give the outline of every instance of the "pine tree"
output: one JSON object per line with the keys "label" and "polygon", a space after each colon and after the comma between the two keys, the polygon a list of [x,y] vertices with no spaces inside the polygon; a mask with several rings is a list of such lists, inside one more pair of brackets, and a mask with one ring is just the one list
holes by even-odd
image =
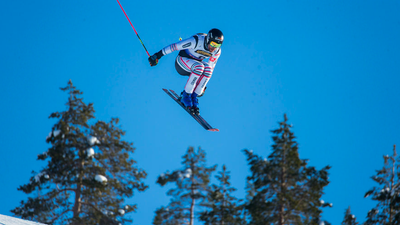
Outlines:
{"label": "pine tree", "polygon": [[392,156],[387,155],[383,156],[384,160],[384,165],[382,169],[377,171],[377,174],[371,178],[379,185],[366,192],[365,197],[373,196],[372,197],[373,200],[378,202],[376,206],[368,212],[366,224],[380,224],[384,225],[395,224],[400,224],[400,209],[398,204],[399,200],[400,191],[399,174],[399,159],[396,150],[396,146],[394,146],[393,152]]}
{"label": "pine tree", "polygon": [[227,170],[225,165],[223,165],[222,170],[215,176],[219,182],[219,185],[213,184],[208,194],[208,200],[210,209],[205,211],[201,213],[200,220],[206,223],[204,225],[212,225],[216,224],[221,225],[238,225],[245,224],[245,221],[242,216],[243,207],[237,203],[241,202],[236,197],[232,196],[232,193],[237,190],[231,186],[230,181],[230,172]]}
{"label": "pine tree", "polygon": [[206,167],[206,154],[204,150],[200,148],[196,152],[193,147],[189,147],[188,151],[183,157],[183,163],[182,161],[183,168],[176,170],[171,173],[168,170],[165,174],[161,174],[158,178],[157,183],[163,186],[170,182],[176,184],[176,188],[172,189],[167,192],[167,196],[172,196],[171,201],[168,206],[157,209],[153,224],[158,225],[187,224],[193,225],[196,213],[200,211],[206,204],[207,191],[209,190],[210,175],[216,168],[216,166]]}
{"label": "pine tree", "polygon": [[[248,193],[250,196],[246,207],[249,212],[251,219],[250,224],[254,225],[263,224],[276,224],[280,225],[289,224],[320,224],[321,208],[332,205],[321,200],[323,192],[323,188],[329,184],[328,175],[329,165],[321,170],[317,170],[313,167],[307,166],[307,160],[302,160],[299,158],[298,147],[294,134],[291,130],[292,126],[287,123],[288,120],[285,114],[283,122],[279,123],[280,127],[272,132],[274,134],[273,139],[272,153],[265,159],[248,150],[244,150],[251,170],[251,176],[248,177]],[[324,221],[325,225],[330,223]]]}
{"label": "pine tree", "polygon": [[30,196],[27,201],[22,201],[20,206],[11,211],[17,216],[27,219],[34,220],[49,224],[123,224],[130,221],[124,218],[125,214],[135,211],[137,207],[135,204],[124,204],[124,198],[132,197],[135,190],[144,191],[147,187],[141,180],[146,177],[146,172],[136,167],[136,162],[129,157],[134,151],[133,144],[120,139],[126,133],[117,127],[118,119],[114,118],[108,123],[100,121],[89,125],[90,120],[95,118],[93,104],[85,104],[79,96],[83,94],[69,81],[68,86],[60,89],[69,93],[66,111],[52,113],[49,118],[55,118],[59,121],[53,126],[52,131],[46,141],[52,145],[46,152],[38,155],[38,159],[47,162],[47,166],[33,176],[28,183],[17,188]]}
{"label": "pine tree", "polygon": [[355,216],[352,213],[351,215],[351,210],[349,206],[347,210],[346,210],[344,219],[341,224],[344,225],[357,225],[359,224],[356,220]]}

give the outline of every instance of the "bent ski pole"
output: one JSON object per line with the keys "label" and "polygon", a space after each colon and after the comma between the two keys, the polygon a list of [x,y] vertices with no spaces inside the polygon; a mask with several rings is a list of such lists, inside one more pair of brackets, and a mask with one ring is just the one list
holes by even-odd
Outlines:
{"label": "bent ski pole", "polygon": [[117,0],[118,3],[122,10],[129,22],[137,36],[139,40],[143,46],[145,50],[149,57],[150,57],[150,55],[147,50],[144,44],[136,31],[129,18],[125,12],[122,6],[119,1],[120,0]]}

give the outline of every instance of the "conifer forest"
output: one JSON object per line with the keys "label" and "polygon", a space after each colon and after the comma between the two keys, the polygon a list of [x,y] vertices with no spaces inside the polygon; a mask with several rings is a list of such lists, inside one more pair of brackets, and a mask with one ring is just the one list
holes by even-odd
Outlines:
{"label": "conifer forest", "polygon": [[[287,225],[291,224],[318,225],[331,223],[322,216],[323,211],[334,205],[323,200],[324,190],[330,183],[329,176],[331,165],[318,169],[308,163],[308,159],[301,158],[299,147],[289,119],[286,114],[271,132],[273,144],[270,155],[258,155],[247,149],[241,150],[250,172],[246,179],[246,198],[240,199],[234,195],[238,191],[231,183],[231,171],[224,165],[208,165],[206,151],[200,147],[188,146],[186,153],[182,157],[180,167],[165,168],[165,172],[159,175],[155,184],[149,184],[146,180],[147,174],[144,168],[140,168],[135,160],[135,148],[132,143],[122,140],[126,132],[119,128],[119,118],[113,118],[109,121],[96,121],[93,103],[85,103],[81,92],[69,81],[67,86],[61,89],[67,96],[65,111],[52,113],[49,118],[57,120],[46,140],[50,148],[35,159],[42,162],[43,169],[32,173],[32,177],[17,189],[27,195],[18,207],[10,210],[15,216],[47,224],[105,224],[131,224],[135,218],[134,213],[141,205],[125,203],[127,199],[146,191],[152,185],[158,185],[169,199],[169,203],[154,209],[153,225],[197,224],[214,225],[253,225],[270,224]],[[391,155],[383,156],[383,168],[376,168],[376,174],[371,174],[371,178],[376,184],[365,193],[365,198],[371,198],[377,205],[366,213],[366,220],[362,222],[352,214],[351,205],[343,209],[343,225],[368,224],[400,224],[400,183],[399,158],[394,145]]]}

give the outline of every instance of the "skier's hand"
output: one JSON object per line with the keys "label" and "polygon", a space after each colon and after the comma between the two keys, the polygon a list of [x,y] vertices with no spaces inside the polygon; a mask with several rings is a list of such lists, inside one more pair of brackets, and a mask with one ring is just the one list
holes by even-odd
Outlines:
{"label": "skier's hand", "polygon": [[158,64],[158,60],[157,53],[153,55],[148,58],[149,62],[151,66],[156,66]]}

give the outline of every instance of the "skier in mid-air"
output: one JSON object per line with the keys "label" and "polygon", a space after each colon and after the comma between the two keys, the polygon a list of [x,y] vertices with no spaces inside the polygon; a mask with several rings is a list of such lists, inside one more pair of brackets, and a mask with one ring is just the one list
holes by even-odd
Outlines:
{"label": "skier in mid-air", "polygon": [[194,35],[189,38],[167,46],[148,58],[151,66],[157,65],[160,58],[175,51],[180,51],[175,61],[175,68],[180,75],[189,76],[189,78],[181,95],[181,102],[193,113],[199,115],[199,104],[197,98],[203,95],[207,84],[211,77],[217,61],[221,54],[221,48],[224,38],[223,33],[218,29],[213,28],[207,34],[201,33]]}

